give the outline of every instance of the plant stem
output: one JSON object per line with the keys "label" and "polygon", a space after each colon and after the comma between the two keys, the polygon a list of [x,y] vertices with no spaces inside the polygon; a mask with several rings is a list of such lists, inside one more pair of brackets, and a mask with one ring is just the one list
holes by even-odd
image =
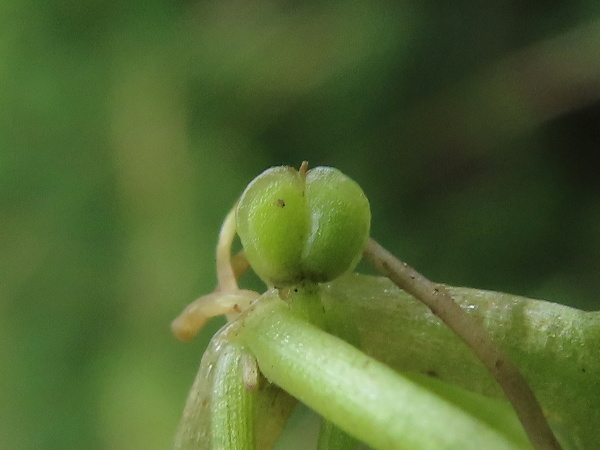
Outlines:
{"label": "plant stem", "polygon": [[514,408],[529,438],[537,450],[560,450],[560,445],[553,434],[545,418],[541,407],[529,385],[519,370],[508,357],[492,340],[489,334],[480,323],[474,320],[456,304],[444,285],[432,282],[406,264],[399,260],[371,238],[365,250],[365,257],[382,273],[398,286],[422,302],[470,347],[497,381]]}

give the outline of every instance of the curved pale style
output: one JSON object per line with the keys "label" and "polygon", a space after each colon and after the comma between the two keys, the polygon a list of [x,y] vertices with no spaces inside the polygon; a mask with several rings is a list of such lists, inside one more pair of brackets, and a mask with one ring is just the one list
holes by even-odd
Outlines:
{"label": "curved pale style", "polygon": [[236,278],[246,270],[248,266],[243,255],[231,258],[231,246],[236,233],[235,218],[235,212],[233,208],[227,216],[221,228],[216,251],[217,276],[218,282],[216,289],[212,293],[202,296],[187,306],[177,318],[171,323],[171,328],[175,336],[180,340],[186,342],[194,338],[200,330],[210,318],[221,315],[226,315],[228,320],[232,320],[249,306],[260,294],[254,291],[239,289]]}

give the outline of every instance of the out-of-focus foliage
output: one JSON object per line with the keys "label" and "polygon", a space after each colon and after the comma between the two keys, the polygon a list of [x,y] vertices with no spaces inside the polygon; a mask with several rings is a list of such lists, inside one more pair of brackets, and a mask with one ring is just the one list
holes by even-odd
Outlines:
{"label": "out-of-focus foliage", "polygon": [[206,340],[220,324],[215,321],[194,344],[182,345],[170,336],[169,322],[189,300],[214,288],[213,250],[220,221],[246,184],[268,166],[302,162],[336,166],[359,182],[371,200],[374,236],[431,278],[453,284],[507,291],[590,309],[600,309],[600,176],[600,2],[452,2],[275,1],[131,2],[6,0],[0,4],[0,440],[10,449],[168,449]]}

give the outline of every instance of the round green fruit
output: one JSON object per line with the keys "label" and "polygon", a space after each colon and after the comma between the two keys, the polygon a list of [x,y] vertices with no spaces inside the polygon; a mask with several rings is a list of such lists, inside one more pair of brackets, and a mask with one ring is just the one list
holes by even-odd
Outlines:
{"label": "round green fruit", "polygon": [[258,275],[268,284],[278,287],[290,286],[302,281],[321,282],[329,281],[355,268],[362,255],[370,231],[370,209],[368,201],[361,188],[352,180],[336,169],[327,167],[317,167],[306,172],[303,167],[298,171],[290,167],[281,166],[268,169],[252,181],[244,191],[238,203],[236,213],[237,229],[249,263]]}

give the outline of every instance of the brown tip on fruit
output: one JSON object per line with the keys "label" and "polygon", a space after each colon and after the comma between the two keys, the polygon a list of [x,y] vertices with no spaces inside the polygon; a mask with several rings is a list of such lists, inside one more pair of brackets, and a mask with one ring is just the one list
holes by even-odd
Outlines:
{"label": "brown tip on fruit", "polygon": [[308,161],[303,161],[300,166],[299,171],[299,172],[302,176],[306,176],[308,169]]}

